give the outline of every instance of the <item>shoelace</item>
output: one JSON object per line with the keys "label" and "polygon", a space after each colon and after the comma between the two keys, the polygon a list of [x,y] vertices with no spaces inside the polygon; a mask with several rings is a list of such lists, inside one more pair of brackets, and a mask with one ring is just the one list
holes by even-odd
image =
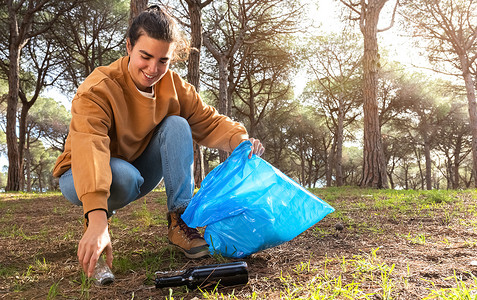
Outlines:
{"label": "shoelace", "polygon": [[182,231],[184,231],[187,237],[191,240],[196,239],[200,239],[202,238],[197,229],[188,227],[185,223],[181,218],[178,218],[177,223]]}

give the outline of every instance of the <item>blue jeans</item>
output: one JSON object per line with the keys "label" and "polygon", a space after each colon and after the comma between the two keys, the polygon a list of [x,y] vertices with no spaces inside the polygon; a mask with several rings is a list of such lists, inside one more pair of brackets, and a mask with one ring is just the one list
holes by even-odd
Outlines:
{"label": "blue jeans", "polygon": [[[108,208],[109,214],[118,209],[123,207],[147,194],[158,185],[163,178],[167,196],[167,206],[169,211],[182,211],[187,207],[193,194],[194,187],[193,172],[193,152],[192,137],[190,127],[186,120],[178,116],[168,116],[158,126],[149,144],[141,155],[131,163],[118,158],[111,158],[110,163],[112,174],[112,180],[108,202]],[[83,205],[76,193],[71,168],[59,178],[59,184],[63,195],[71,202],[76,205]]]}

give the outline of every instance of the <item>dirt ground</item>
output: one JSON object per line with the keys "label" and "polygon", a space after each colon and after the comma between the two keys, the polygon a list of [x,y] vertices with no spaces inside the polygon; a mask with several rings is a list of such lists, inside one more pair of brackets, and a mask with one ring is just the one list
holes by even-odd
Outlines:
{"label": "dirt ground", "polygon": [[[274,248],[254,254],[244,259],[249,267],[249,281],[247,285],[219,290],[217,296],[230,294],[239,299],[255,298],[262,299],[306,298],[313,297],[302,289],[290,290],[326,276],[335,282],[338,277],[342,285],[359,282],[359,288],[367,294],[369,299],[383,299],[384,281],[389,289],[389,299],[422,299],[435,290],[456,287],[456,278],[469,285],[476,285],[472,273],[476,274],[477,268],[470,263],[476,259],[477,227],[474,193],[460,193],[453,203],[432,203],[428,207],[411,205],[406,210],[394,205],[377,205],[376,198],[368,195],[338,197],[329,202],[337,210],[291,241]],[[170,295],[175,299],[201,299],[205,295],[199,291],[189,291],[185,288],[159,289],[154,288],[154,271],[179,270],[187,267],[225,262],[215,257],[198,260],[189,260],[168,244],[166,237],[165,196],[163,192],[154,192],[119,211],[113,220],[111,227],[115,261],[113,270],[117,279],[111,286],[100,287],[83,282],[76,258],[76,247],[82,233],[82,208],[75,207],[58,195],[0,194],[0,299],[47,299],[49,294],[57,299],[164,299]],[[383,279],[383,265],[386,269],[387,279]],[[342,299],[338,295],[332,299]]]}

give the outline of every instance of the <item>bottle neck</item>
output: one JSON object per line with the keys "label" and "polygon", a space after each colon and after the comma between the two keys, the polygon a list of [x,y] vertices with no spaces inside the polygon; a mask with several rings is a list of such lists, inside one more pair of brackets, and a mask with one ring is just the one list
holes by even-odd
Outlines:
{"label": "bottle neck", "polygon": [[181,286],[187,284],[187,280],[189,276],[186,276],[186,273],[191,271],[189,269],[187,270],[178,271],[166,272],[156,272],[156,277],[155,282],[156,288],[171,287]]}

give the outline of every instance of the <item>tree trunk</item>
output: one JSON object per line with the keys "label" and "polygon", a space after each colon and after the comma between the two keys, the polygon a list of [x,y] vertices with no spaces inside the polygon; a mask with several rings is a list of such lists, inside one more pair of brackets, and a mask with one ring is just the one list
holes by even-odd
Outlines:
{"label": "tree trunk", "polygon": [[[255,111],[256,107],[255,106],[255,98],[253,89],[250,89],[249,94],[249,105],[250,103],[249,110],[250,112],[248,116],[250,121],[249,124],[249,136],[253,137],[256,136],[256,128]],[[251,87],[252,85],[251,78],[248,78],[248,80]]]}
{"label": "tree trunk", "polygon": [[[225,55],[221,55],[218,60],[219,70],[219,97],[218,110],[220,114],[227,115],[227,111],[229,110],[228,105],[229,103],[227,97],[227,90],[228,72],[227,68],[228,64],[228,60]],[[224,162],[228,156],[228,152],[221,150],[219,150],[219,156],[220,162]]]}
{"label": "tree trunk", "polygon": [[41,165],[40,164],[38,175],[38,177],[39,191],[41,192],[43,191],[42,178],[42,171],[43,169]]}
{"label": "tree trunk", "polygon": [[200,188],[202,180],[203,180],[205,176],[204,161],[203,151],[202,147],[198,144],[194,142],[193,144],[194,150],[194,180],[196,187]]}
{"label": "tree trunk", "polygon": [[300,167],[301,165],[301,177],[300,184],[304,186],[305,186],[306,182],[305,177],[305,157],[303,149],[301,149],[300,154],[300,158],[301,162]]}
{"label": "tree trunk", "polygon": [[200,89],[200,54],[202,43],[202,32],[201,13],[201,9],[199,5],[196,1],[187,1],[188,5],[190,21],[191,29],[191,49],[188,60],[188,69],[187,78],[188,82],[194,86],[198,93]]}
{"label": "tree trunk", "polygon": [[[227,108],[226,115],[231,117],[232,113],[232,96],[235,90],[234,75],[234,69],[235,67],[233,63],[233,59],[228,59],[227,82]],[[254,109],[252,110],[251,108],[250,113],[252,115],[254,115],[255,110]],[[255,136],[251,134],[250,134],[250,136]]]}
{"label": "tree trunk", "polygon": [[[187,68],[188,67],[187,79],[189,83],[193,85],[198,93],[200,88],[200,54],[202,43],[202,34],[201,11],[200,3],[197,1],[187,1],[191,28],[191,51],[189,55]],[[200,188],[201,183],[205,176],[204,161],[203,151],[200,145],[199,145],[194,142],[194,175],[195,185]]]}
{"label": "tree trunk", "polygon": [[415,149],[415,155],[417,159],[417,161],[419,172],[421,185],[421,189],[423,190],[426,188],[424,187],[425,181],[425,177],[422,167],[421,161],[422,159],[420,151],[418,154],[418,149]]}
{"label": "tree trunk", "polygon": [[31,170],[31,155],[29,150],[30,146],[29,147],[29,142],[27,142],[27,146],[25,150],[25,163],[26,181],[26,191],[31,193],[32,189]]}
{"label": "tree trunk", "polygon": [[462,138],[461,136],[457,138],[454,156],[454,162],[453,166],[454,172],[454,176],[453,189],[458,189],[460,184],[460,176],[459,172],[460,160],[461,154],[460,156],[462,145]]}
{"label": "tree trunk", "polygon": [[26,101],[25,95],[21,93],[20,97],[22,100],[22,106],[20,115],[19,126],[18,150],[19,154],[19,158],[20,178],[20,188],[22,191],[25,187],[25,173],[24,160],[25,148],[27,136],[27,121],[28,113],[30,109],[34,103],[36,99],[31,102]]}
{"label": "tree trunk", "polygon": [[7,121],[6,130],[7,152],[8,160],[9,164],[8,169],[8,176],[6,188],[6,191],[20,191],[21,173],[19,158],[20,155],[19,150],[18,141],[16,133],[16,116],[18,100],[19,79],[18,74],[19,65],[18,64],[18,57],[16,61],[13,59],[16,55],[11,53],[10,56],[9,91],[7,99]]}
{"label": "tree trunk", "polygon": [[404,174],[405,186],[405,190],[408,190],[409,188],[409,178],[408,173],[409,175],[409,167],[407,164],[404,168]]}
{"label": "tree trunk", "polygon": [[432,180],[431,182],[432,169],[430,153],[430,147],[428,139],[430,138],[426,137],[424,139],[424,144],[425,164],[425,175],[426,189],[428,190],[432,190]]}
{"label": "tree trunk", "polygon": [[470,125],[472,134],[472,155],[473,167],[474,185],[477,189],[477,105],[475,92],[475,88],[472,76],[469,70],[470,66],[467,56],[460,55],[460,60],[464,78],[467,97],[468,103],[468,108]]}
{"label": "tree trunk", "polygon": [[445,166],[446,174],[444,175],[446,179],[447,189],[452,188],[454,185],[454,170],[452,166],[452,159],[450,154],[447,152],[450,152],[446,150],[445,153],[446,160],[445,161]]}
{"label": "tree trunk", "polygon": [[378,77],[379,61],[377,37],[377,25],[380,11],[386,1],[377,2],[379,1],[369,1],[365,14],[365,21],[360,28],[364,37],[364,45],[363,66],[364,72],[363,76],[364,82],[363,92],[364,102],[363,108],[364,114],[364,139],[363,162],[363,171],[360,186],[364,187],[383,188],[387,188],[388,186],[385,160],[382,142],[377,100],[376,94]]}
{"label": "tree trunk", "polygon": [[19,40],[17,19],[14,11],[9,11],[10,23],[10,40],[11,38],[9,49],[9,71],[8,78],[9,90],[7,100],[7,121],[6,130],[7,154],[9,163],[7,184],[5,190],[8,191],[20,191],[21,174],[20,161],[19,159],[20,155],[16,131],[17,112],[19,91],[19,64],[21,48]]}
{"label": "tree trunk", "polygon": [[336,173],[336,185],[339,187],[343,185],[342,162],[343,137],[344,125],[343,126],[344,118],[344,114],[342,96],[340,96],[340,102],[338,114],[337,140],[336,145],[335,167]]}
{"label": "tree trunk", "polygon": [[133,19],[143,11],[147,8],[148,0],[130,0],[130,8],[129,25],[131,25]]}
{"label": "tree trunk", "polygon": [[227,65],[228,58],[224,55],[222,55],[219,60],[219,65],[218,63],[219,71],[219,97],[218,110],[220,114],[222,114],[226,115],[228,110],[227,91],[228,81],[228,74]]}
{"label": "tree trunk", "polygon": [[390,168],[387,168],[388,178],[391,190],[395,188],[394,180],[393,179],[393,175],[396,164],[396,163],[393,159],[393,163],[392,163]]}
{"label": "tree trunk", "polygon": [[392,173],[391,171],[388,175],[390,185],[391,189],[394,189],[395,187],[392,175]]}
{"label": "tree trunk", "polygon": [[332,185],[332,178],[333,168],[335,160],[336,146],[336,138],[334,138],[333,141],[329,154],[328,154],[325,173],[326,179],[326,185],[327,187],[331,187]]}

